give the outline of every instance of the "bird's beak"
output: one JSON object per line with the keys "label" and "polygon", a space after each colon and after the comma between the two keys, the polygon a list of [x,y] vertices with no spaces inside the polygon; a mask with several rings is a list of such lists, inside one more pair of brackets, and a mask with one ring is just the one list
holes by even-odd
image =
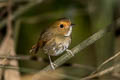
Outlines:
{"label": "bird's beak", "polygon": [[76,25],[72,23],[71,25],[72,27]]}

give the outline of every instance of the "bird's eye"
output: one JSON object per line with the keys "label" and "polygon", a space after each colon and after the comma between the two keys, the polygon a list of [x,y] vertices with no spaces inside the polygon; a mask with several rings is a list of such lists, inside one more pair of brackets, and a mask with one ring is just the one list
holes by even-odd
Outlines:
{"label": "bird's eye", "polygon": [[63,28],[65,26],[62,24],[60,24],[60,28]]}

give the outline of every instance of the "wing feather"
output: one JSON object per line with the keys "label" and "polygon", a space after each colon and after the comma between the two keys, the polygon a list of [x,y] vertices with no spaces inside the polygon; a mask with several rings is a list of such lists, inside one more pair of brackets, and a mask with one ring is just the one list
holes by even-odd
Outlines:
{"label": "wing feather", "polygon": [[52,33],[49,31],[46,31],[42,32],[38,41],[37,44],[33,45],[32,49],[30,49],[30,53],[36,54],[39,50],[39,48],[43,48],[46,43],[50,40],[51,40],[52,36],[53,38],[53,33]]}

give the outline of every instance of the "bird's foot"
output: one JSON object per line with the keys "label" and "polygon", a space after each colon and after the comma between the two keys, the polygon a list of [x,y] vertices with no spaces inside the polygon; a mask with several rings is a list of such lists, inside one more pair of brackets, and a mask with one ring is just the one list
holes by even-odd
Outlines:
{"label": "bird's foot", "polygon": [[66,50],[67,52],[73,56],[74,56],[73,52],[71,50],[67,49]]}
{"label": "bird's foot", "polygon": [[55,70],[55,67],[57,65],[52,62],[50,64],[50,65],[53,70]]}

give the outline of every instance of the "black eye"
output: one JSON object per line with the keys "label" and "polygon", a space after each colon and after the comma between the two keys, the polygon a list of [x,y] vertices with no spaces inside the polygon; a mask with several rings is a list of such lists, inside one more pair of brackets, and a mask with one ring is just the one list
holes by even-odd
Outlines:
{"label": "black eye", "polygon": [[63,28],[65,26],[62,24],[60,24],[60,28]]}

